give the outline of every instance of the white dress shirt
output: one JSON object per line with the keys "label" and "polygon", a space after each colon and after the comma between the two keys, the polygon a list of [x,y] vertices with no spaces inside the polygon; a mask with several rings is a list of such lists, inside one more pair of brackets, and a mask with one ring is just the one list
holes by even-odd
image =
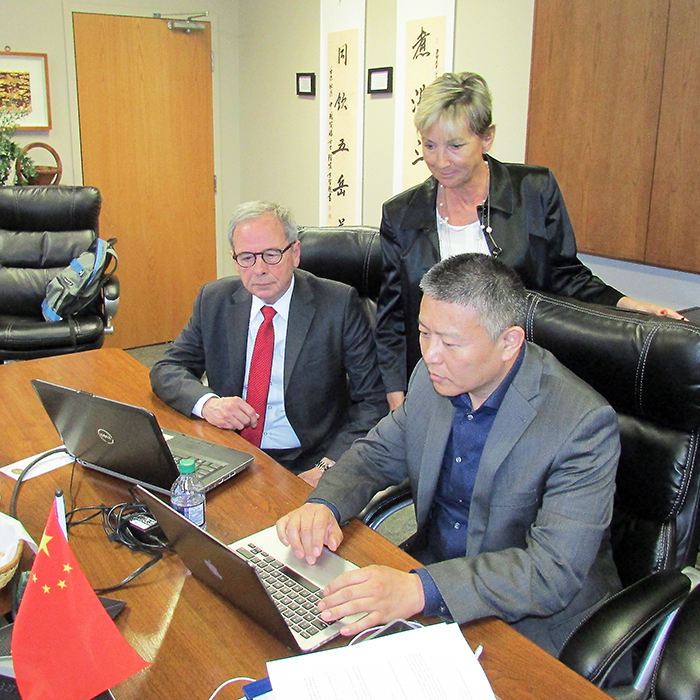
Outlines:
{"label": "white dress shirt", "polygon": [[[286,449],[299,447],[301,443],[286,416],[284,404],[284,365],[290,304],[294,286],[294,278],[292,278],[290,287],[272,306],[276,312],[273,321],[275,337],[271,375],[264,429],[260,444],[261,449]],[[246,365],[243,392],[243,398],[247,393],[248,379],[253,350],[258,330],[263,320],[262,307],[267,304],[253,294],[248,329],[246,353]],[[202,408],[208,399],[217,395],[212,392],[201,397],[195,405],[192,412],[200,418]]]}

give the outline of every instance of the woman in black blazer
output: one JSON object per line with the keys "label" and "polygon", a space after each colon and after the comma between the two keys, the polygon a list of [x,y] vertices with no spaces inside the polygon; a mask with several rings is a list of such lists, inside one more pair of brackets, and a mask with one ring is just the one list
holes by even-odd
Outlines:
{"label": "woman in black blazer", "polygon": [[413,121],[421,137],[424,161],[433,175],[423,183],[388,200],[383,206],[381,232],[384,272],[377,311],[377,337],[380,366],[391,409],[402,403],[411,371],[420,358],[418,317],[421,295],[418,284],[424,273],[439,260],[461,252],[480,252],[496,256],[519,272],[527,288],[587,301],[682,318],[676,311],[632,299],[601,281],[578,259],[574,233],[559,186],[549,168],[500,162],[488,155],[496,131],[492,122],[491,95],[483,78],[473,73],[445,73],[424,90]]}

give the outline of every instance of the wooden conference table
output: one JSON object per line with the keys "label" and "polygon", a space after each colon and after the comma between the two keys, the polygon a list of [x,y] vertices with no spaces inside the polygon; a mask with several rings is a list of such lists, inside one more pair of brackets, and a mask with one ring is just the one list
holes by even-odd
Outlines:
{"label": "wooden conference table", "polygon": [[[156,414],[161,426],[255,453],[255,460],[246,470],[208,494],[208,530],[227,543],[269,525],[303,501],[310,487],[234,433],[217,429],[202,421],[188,419],[165,405],[151,393],[147,369],[122,350],[104,349],[78,354],[0,365],[0,467],[60,445],[59,438],[33,391],[29,380],[39,378],[145,407]],[[265,677],[267,660],[290,656],[292,652],[190,575],[174,553],[166,556],[127,586],[109,595],[128,603],[115,622],[134,649],[151,663],[149,667],[112,689],[117,699],[207,698],[223,681],[237,676]],[[538,700],[570,698],[585,700],[609,697],[502,622],[490,618],[461,626],[470,646],[483,645],[482,663],[494,691],[503,700]],[[76,466],[70,500],[71,465],[23,482],[17,504],[17,516],[36,540],[40,539],[56,487],[66,493],[66,508],[130,501],[126,485],[119,480]],[[108,541],[97,518],[70,530],[70,546],[94,588],[116,584],[150,558]],[[410,556],[356,520],[346,527],[340,554],[361,566],[377,562],[408,571],[417,563]],[[0,478],[0,508],[7,513],[14,481],[3,474]],[[216,700],[229,700],[243,696],[238,682],[221,690]],[[0,594],[4,611],[10,607],[6,588]]]}

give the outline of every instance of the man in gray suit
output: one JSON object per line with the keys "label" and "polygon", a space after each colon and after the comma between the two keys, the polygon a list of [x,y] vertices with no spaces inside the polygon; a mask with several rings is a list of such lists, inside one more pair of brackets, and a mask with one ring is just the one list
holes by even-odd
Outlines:
{"label": "man in gray suit", "polygon": [[[241,277],[228,277],[202,286],[188,324],[151,371],[152,390],[167,403],[184,414],[198,416],[223,429],[236,430],[313,486],[323,473],[359,437],[364,436],[388,410],[379,371],[371,327],[354,288],[298,270],[300,250],[296,226],[288,209],[266,202],[248,202],[237,207],[229,227],[229,243]],[[251,364],[257,333],[269,312],[274,332],[271,368],[259,414],[247,399]],[[256,428],[259,432],[254,441],[250,436]],[[201,382],[205,372],[208,384]]]}
{"label": "man in gray suit", "polygon": [[525,291],[517,275],[505,265],[486,255],[462,254],[437,263],[423,278],[419,326],[422,357],[412,376],[406,401],[340,458],[333,470],[325,474],[305,505],[278,521],[279,539],[292,546],[297,556],[314,563],[324,544],[335,551],[343,537],[339,524],[357,515],[377,491],[409,478],[418,528],[407,549],[425,566],[408,573],[374,565],[340,576],[326,588],[320,608],[326,621],[363,611],[369,614],[342,631],[349,636],[376,624],[421,613],[462,622],[492,615],[506,621],[552,654],[556,654],[572,629],[599,603],[621,587],[610,549],[608,526],[611,518],[619,445],[616,414],[602,398],[543,349],[525,340]]}

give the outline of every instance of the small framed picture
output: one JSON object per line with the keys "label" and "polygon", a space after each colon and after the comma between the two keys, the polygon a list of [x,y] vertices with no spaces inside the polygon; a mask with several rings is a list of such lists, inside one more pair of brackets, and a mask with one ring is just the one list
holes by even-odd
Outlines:
{"label": "small framed picture", "polygon": [[303,96],[315,96],[316,92],[316,78],[315,73],[296,73],[296,94]]}
{"label": "small framed picture", "polygon": [[18,122],[18,130],[40,129],[45,130],[51,129],[51,119],[47,54],[0,52],[0,108],[6,111],[24,114]]}
{"label": "small framed picture", "polygon": [[367,92],[370,94],[391,94],[393,90],[393,67],[383,67],[379,68],[368,69],[368,75]]}

